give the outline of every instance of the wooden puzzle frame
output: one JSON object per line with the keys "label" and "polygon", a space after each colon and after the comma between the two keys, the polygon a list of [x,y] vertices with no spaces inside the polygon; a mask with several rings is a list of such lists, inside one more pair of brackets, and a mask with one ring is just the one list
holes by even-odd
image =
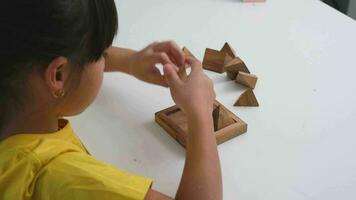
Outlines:
{"label": "wooden puzzle frame", "polygon": [[[173,106],[155,113],[155,121],[172,137],[180,144],[185,148],[188,135],[188,126],[186,120],[185,115],[181,109],[177,106]],[[224,109],[229,116],[236,122],[226,127],[216,131],[215,132],[217,144],[220,144],[225,142],[246,132],[247,132],[247,124],[233,113],[217,101],[214,101],[214,108],[219,107],[220,105],[220,109]]]}

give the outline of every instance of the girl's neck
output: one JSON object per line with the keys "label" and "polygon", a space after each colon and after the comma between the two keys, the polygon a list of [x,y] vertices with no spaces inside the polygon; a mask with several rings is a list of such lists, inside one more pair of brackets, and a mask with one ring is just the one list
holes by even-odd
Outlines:
{"label": "girl's neck", "polygon": [[19,113],[12,115],[2,127],[0,134],[0,140],[2,140],[13,135],[20,134],[29,134],[27,133],[35,134],[39,134],[50,133],[58,131],[58,116],[48,113],[35,113],[37,112],[28,113],[22,112],[24,113]]}

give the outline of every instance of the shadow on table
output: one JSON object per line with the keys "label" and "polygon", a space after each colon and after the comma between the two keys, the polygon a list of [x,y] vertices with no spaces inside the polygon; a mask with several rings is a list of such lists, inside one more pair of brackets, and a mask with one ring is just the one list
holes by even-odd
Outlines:
{"label": "shadow on table", "polygon": [[[132,139],[140,141],[144,138],[151,140],[147,141],[151,145],[146,145],[147,147],[152,146],[164,146],[162,147],[154,147],[152,151],[156,151],[163,147],[167,151],[173,154],[172,156],[180,158],[185,156],[185,149],[182,147],[163,130],[154,120],[146,121],[146,118],[140,118],[138,111],[143,110],[142,108],[149,106],[144,103],[146,101],[142,101],[136,104],[138,106],[133,107],[127,106],[129,102],[133,104],[136,98],[131,97],[133,91],[123,90],[114,90],[104,84],[97,99],[95,104],[96,108],[100,109],[100,113],[107,113],[104,117],[113,118],[117,118],[121,123],[125,125],[135,127],[130,131],[120,133],[123,134],[129,134]],[[141,134],[150,134],[154,138],[147,138],[147,136]],[[146,131],[137,131],[143,129]],[[153,118],[155,113],[152,113]]]}
{"label": "shadow on table", "polygon": [[234,81],[230,79],[224,74],[222,75],[213,77],[212,79],[214,80],[214,85],[217,85],[225,83],[230,81]]}
{"label": "shadow on table", "polygon": [[185,157],[185,149],[167,133],[166,133],[164,129],[162,129],[155,121],[145,122],[144,126],[158,141],[161,144],[169,151],[173,153],[177,157]]}

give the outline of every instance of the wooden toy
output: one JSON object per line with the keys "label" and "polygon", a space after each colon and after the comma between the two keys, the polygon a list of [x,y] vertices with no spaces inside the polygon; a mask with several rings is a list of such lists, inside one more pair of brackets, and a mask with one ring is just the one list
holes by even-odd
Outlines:
{"label": "wooden toy", "polygon": [[259,105],[259,104],[254,93],[253,93],[252,89],[247,89],[239,98],[235,103],[234,106],[241,106],[258,107]]}
{"label": "wooden toy", "polygon": [[219,51],[212,49],[207,48],[205,52],[204,58],[203,61],[203,68],[205,69],[219,73],[223,73],[224,71],[224,66],[232,59],[229,55],[224,52]]}
{"label": "wooden toy", "polygon": [[[186,66],[180,66],[179,69],[178,73],[179,77],[183,80],[186,80],[188,76],[186,70]],[[191,52],[187,47],[183,47],[182,52],[183,50],[183,52],[186,56],[193,57],[193,58],[197,59]]]}
{"label": "wooden toy", "polygon": [[[212,113],[214,121],[214,127],[216,138],[217,144],[220,144],[244,133],[247,131],[247,124],[226,108],[217,101],[214,101],[214,112]],[[185,148],[188,135],[189,134],[187,121],[185,113],[177,106],[173,106],[171,107],[155,113],[155,121],[172,137],[177,141]]]}
{"label": "wooden toy", "polygon": [[203,61],[203,68],[212,71],[220,73],[222,73],[226,71],[229,78],[233,80],[235,80],[237,75],[239,71],[243,71],[244,72],[249,73],[249,71],[247,67],[243,61],[237,56],[235,51],[231,46],[230,44],[226,42],[220,51],[215,50],[207,48],[205,52],[204,58]]}
{"label": "wooden toy", "polygon": [[257,82],[257,76],[255,76],[255,75],[240,71],[237,75],[236,80],[236,82],[246,86],[252,89],[254,89]]}
{"label": "wooden toy", "polygon": [[184,54],[191,57],[196,58],[191,52],[190,50],[185,47],[184,46],[182,50]]}
{"label": "wooden toy", "polygon": [[236,54],[235,50],[231,47],[229,43],[226,42],[220,51],[221,52],[227,53],[231,58],[233,58],[237,57]]}
{"label": "wooden toy", "polygon": [[217,131],[226,127],[234,123],[235,121],[229,115],[227,111],[220,106],[218,106],[214,109],[213,113],[214,129],[214,131]]}
{"label": "wooden toy", "polygon": [[227,75],[231,80],[235,80],[237,76],[238,73],[240,72],[251,73],[245,64],[239,57],[236,57],[234,58],[226,64],[224,68],[227,73]]}
{"label": "wooden toy", "polygon": [[184,66],[180,66],[179,69],[178,74],[181,80],[185,81],[188,77],[186,70],[186,67]]}

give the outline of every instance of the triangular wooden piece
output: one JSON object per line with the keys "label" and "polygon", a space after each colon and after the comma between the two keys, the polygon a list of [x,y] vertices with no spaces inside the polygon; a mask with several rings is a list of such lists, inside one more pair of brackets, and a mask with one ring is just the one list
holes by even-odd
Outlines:
{"label": "triangular wooden piece", "polygon": [[220,51],[223,52],[227,53],[231,58],[233,58],[237,57],[236,54],[235,50],[230,46],[232,45],[228,45],[230,44],[226,42]]}
{"label": "triangular wooden piece", "polygon": [[236,57],[225,64],[225,70],[234,71],[239,72],[240,71],[248,73],[250,73],[250,72],[245,63],[238,57]]}
{"label": "triangular wooden piece", "polygon": [[224,66],[226,65],[234,59],[234,58],[227,54],[225,55],[227,55],[226,58]]}
{"label": "triangular wooden piece", "polygon": [[[186,70],[186,66],[180,66],[179,69],[178,73],[180,78],[183,80],[186,80],[188,75],[187,74]],[[182,50],[185,55],[186,56],[191,57],[197,59],[191,52],[187,47],[183,47]]]}
{"label": "triangular wooden piece", "polygon": [[258,107],[259,105],[259,104],[254,93],[253,93],[252,89],[247,89],[239,98],[235,103],[234,106],[245,106]]}
{"label": "triangular wooden piece", "polygon": [[235,80],[237,76],[237,75],[240,71],[243,72],[250,73],[249,69],[247,67],[243,61],[239,58],[237,57],[226,63],[226,65],[224,67],[225,71],[226,71],[228,76],[231,80]]}
{"label": "triangular wooden piece", "polygon": [[230,71],[225,69],[226,72],[229,79],[233,80],[236,79],[238,72]]}
{"label": "triangular wooden piece", "polygon": [[181,80],[185,81],[188,77],[185,66],[180,66],[179,69],[178,74]]}
{"label": "triangular wooden piece", "polygon": [[206,48],[203,61],[203,68],[205,69],[219,73],[223,73],[224,71],[224,67],[231,58],[230,57],[230,56],[223,52],[218,51],[213,49]]}
{"label": "triangular wooden piece", "polygon": [[255,88],[256,82],[257,84],[257,79],[259,79],[255,75],[243,72],[239,72],[237,76],[235,81],[238,83],[239,83],[252,89]]}
{"label": "triangular wooden piece", "polygon": [[217,131],[218,129],[218,124],[220,112],[220,106],[219,106],[215,108],[214,107],[213,113],[213,117],[214,131]]}
{"label": "triangular wooden piece", "polygon": [[215,108],[213,112],[214,127],[214,131],[217,131],[226,127],[236,122],[234,120],[225,109],[220,106],[219,106]]}
{"label": "triangular wooden piece", "polygon": [[183,47],[182,52],[183,50],[183,53],[187,56],[193,57],[193,58],[197,59],[191,52],[187,47]]}
{"label": "triangular wooden piece", "polygon": [[222,129],[236,122],[234,120],[230,115],[224,108],[220,108],[220,112],[218,126],[218,130]]}

